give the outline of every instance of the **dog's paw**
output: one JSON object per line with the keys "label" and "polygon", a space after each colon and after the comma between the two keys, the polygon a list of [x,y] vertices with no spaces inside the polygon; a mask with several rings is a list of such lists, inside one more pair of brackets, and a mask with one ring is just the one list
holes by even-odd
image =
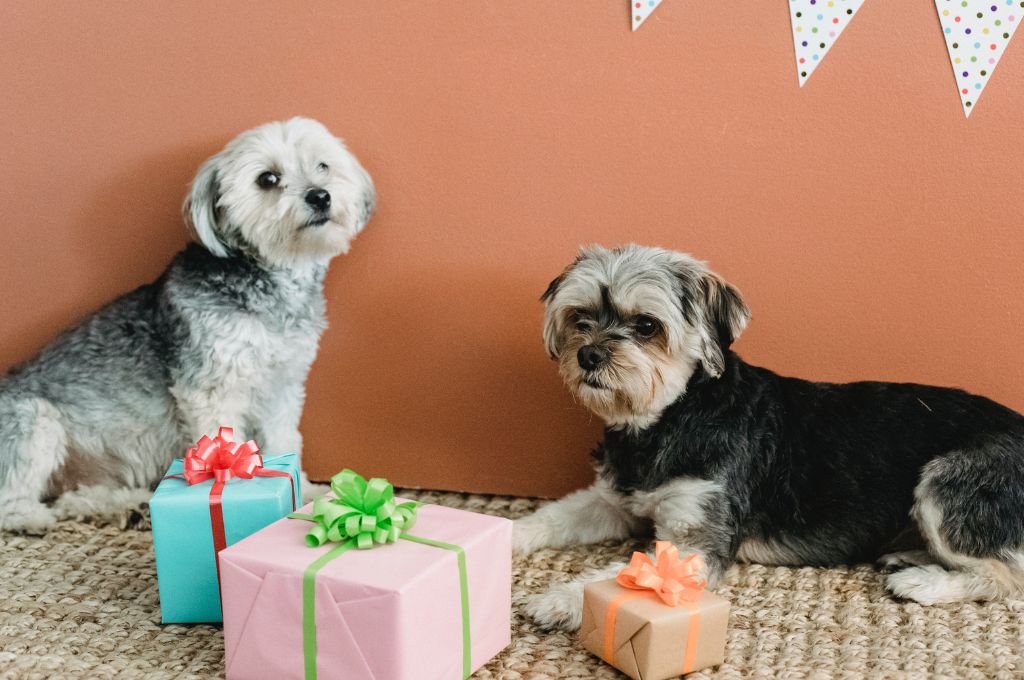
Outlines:
{"label": "dog's paw", "polygon": [[949,572],[939,565],[930,565],[909,567],[888,575],[886,579],[886,587],[895,596],[928,605],[951,601],[949,597]]}
{"label": "dog's paw", "polygon": [[532,516],[513,521],[513,530],[512,549],[514,557],[523,557],[547,545],[547,538],[548,528],[546,524]]}
{"label": "dog's paw", "polygon": [[300,472],[300,480],[302,503],[306,504],[330,492],[330,485],[315,483],[310,481],[305,471]]}
{"label": "dog's paw", "polygon": [[584,584],[580,581],[552,586],[547,592],[531,596],[526,600],[525,607],[526,614],[541,628],[545,630],[558,630],[568,632],[573,632],[579,629],[582,621]]}
{"label": "dog's paw", "polygon": [[324,496],[331,491],[331,487],[326,484],[307,482],[302,485],[302,500],[303,504],[311,502],[317,498]]}
{"label": "dog's paw", "polygon": [[912,550],[890,553],[882,556],[877,559],[875,564],[876,568],[885,573],[890,573],[911,567],[934,564],[935,560],[925,550]]}
{"label": "dog's paw", "polygon": [[54,510],[37,501],[30,502],[26,502],[9,505],[0,510],[0,530],[19,532],[34,535],[42,535],[54,527],[57,521],[57,515]]}
{"label": "dog's paw", "polygon": [[80,487],[65,493],[54,502],[53,510],[58,519],[115,521],[121,528],[125,528],[131,514],[146,506],[152,494],[147,488],[108,487],[100,485]]}

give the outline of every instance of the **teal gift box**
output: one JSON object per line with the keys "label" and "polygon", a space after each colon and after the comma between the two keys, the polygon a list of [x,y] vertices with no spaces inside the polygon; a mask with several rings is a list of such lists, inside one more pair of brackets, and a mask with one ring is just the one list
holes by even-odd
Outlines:
{"label": "teal gift box", "polygon": [[[196,473],[193,454],[197,449],[190,449],[188,458],[174,460],[151,499],[150,508],[162,619],[163,623],[222,622],[219,574],[215,543],[222,548],[233,544],[287,515],[301,502],[298,455],[290,454],[262,457],[262,466],[239,474],[210,469],[210,477],[198,483],[188,483],[204,476]],[[206,442],[221,442],[222,436],[213,440],[203,437]],[[211,457],[218,458],[215,450]]]}

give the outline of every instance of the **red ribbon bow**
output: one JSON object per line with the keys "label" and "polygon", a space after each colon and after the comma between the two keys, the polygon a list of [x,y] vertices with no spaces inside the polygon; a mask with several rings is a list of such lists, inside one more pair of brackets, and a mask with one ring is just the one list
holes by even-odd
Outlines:
{"label": "red ribbon bow", "polygon": [[670,541],[657,541],[655,549],[656,561],[652,561],[646,553],[634,552],[629,566],[621,571],[616,579],[621,586],[636,590],[651,590],[667,605],[675,607],[685,602],[693,602],[699,599],[707,584],[706,579],[699,574],[705,565],[703,558],[698,554],[693,554],[684,559],[679,558],[678,550]]}
{"label": "red ribbon bow", "polygon": [[212,478],[222,484],[235,477],[250,479],[264,466],[258,445],[253,439],[241,444],[233,442],[233,429],[228,427],[220,427],[216,437],[212,439],[205,435],[198,441],[196,446],[188,449],[184,462],[184,476],[188,484],[193,485]]}

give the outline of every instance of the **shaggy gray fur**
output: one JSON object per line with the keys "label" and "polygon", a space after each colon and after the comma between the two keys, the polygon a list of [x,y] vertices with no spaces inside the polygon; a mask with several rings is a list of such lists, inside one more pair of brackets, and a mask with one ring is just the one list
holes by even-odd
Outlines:
{"label": "shaggy gray fur", "polygon": [[[200,241],[179,253],[159,279],[121,297],[53,341],[37,357],[0,378],[0,529],[45,530],[61,515],[104,509],[126,498],[124,488],[139,490],[129,497],[139,499],[188,445],[223,425],[236,429],[236,440],[255,438],[265,453],[301,452],[299,428],[305,380],[326,324],[323,282],[328,263],[364,226],[374,202],[373,182],[342,144],[315,121],[296,119],[245,132],[203,166],[185,208]],[[257,177],[267,170],[276,173],[280,180],[270,189],[257,184]],[[53,506],[43,501],[64,494]],[[308,193],[321,192],[314,204]],[[326,206],[322,191],[330,192]]]}

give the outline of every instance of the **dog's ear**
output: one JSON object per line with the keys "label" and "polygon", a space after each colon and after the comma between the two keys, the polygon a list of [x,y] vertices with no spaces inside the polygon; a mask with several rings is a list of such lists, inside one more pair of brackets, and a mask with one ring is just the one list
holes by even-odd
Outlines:
{"label": "dog's ear", "polygon": [[362,196],[357,214],[357,232],[362,230],[366,225],[375,211],[377,198],[375,186],[369,174],[360,164],[356,163],[360,177],[364,186]]}
{"label": "dog's ear", "polygon": [[550,282],[540,299],[545,305],[545,316],[543,330],[543,338],[546,351],[552,359],[556,359],[559,353],[562,339],[565,311],[555,303],[555,298],[561,286],[569,274],[589,252],[583,247],[572,263],[565,268],[561,273]]}
{"label": "dog's ear", "polygon": [[587,258],[603,252],[608,252],[603,248],[596,245],[585,245],[580,247],[576,257],[573,262],[566,267],[556,278],[551,281],[540,298],[541,301],[547,304],[551,302],[557,293],[559,288],[571,271],[583,260]]}
{"label": "dog's ear", "polygon": [[540,298],[540,301],[547,303],[553,299],[558,289],[564,280],[568,270],[564,271],[551,281]]}
{"label": "dog's ear", "polygon": [[217,203],[219,192],[219,184],[217,174],[219,154],[205,161],[198,171],[183,205],[183,217],[200,243],[216,256],[225,258],[228,254],[227,250],[217,234],[218,226],[217,222],[218,216]]}
{"label": "dog's ear", "polygon": [[737,289],[712,272],[708,272],[700,279],[703,313],[701,339],[701,362],[706,372],[713,377],[720,377],[725,367],[725,353],[746,327],[751,317],[751,313]]}
{"label": "dog's ear", "polygon": [[540,298],[545,304],[545,315],[543,329],[543,339],[545,348],[550,358],[556,359],[559,353],[559,348],[561,343],[562,325],[561,312],[553,308],[552,302],[559,288],[563,282],[571,266],[552,280]]}

